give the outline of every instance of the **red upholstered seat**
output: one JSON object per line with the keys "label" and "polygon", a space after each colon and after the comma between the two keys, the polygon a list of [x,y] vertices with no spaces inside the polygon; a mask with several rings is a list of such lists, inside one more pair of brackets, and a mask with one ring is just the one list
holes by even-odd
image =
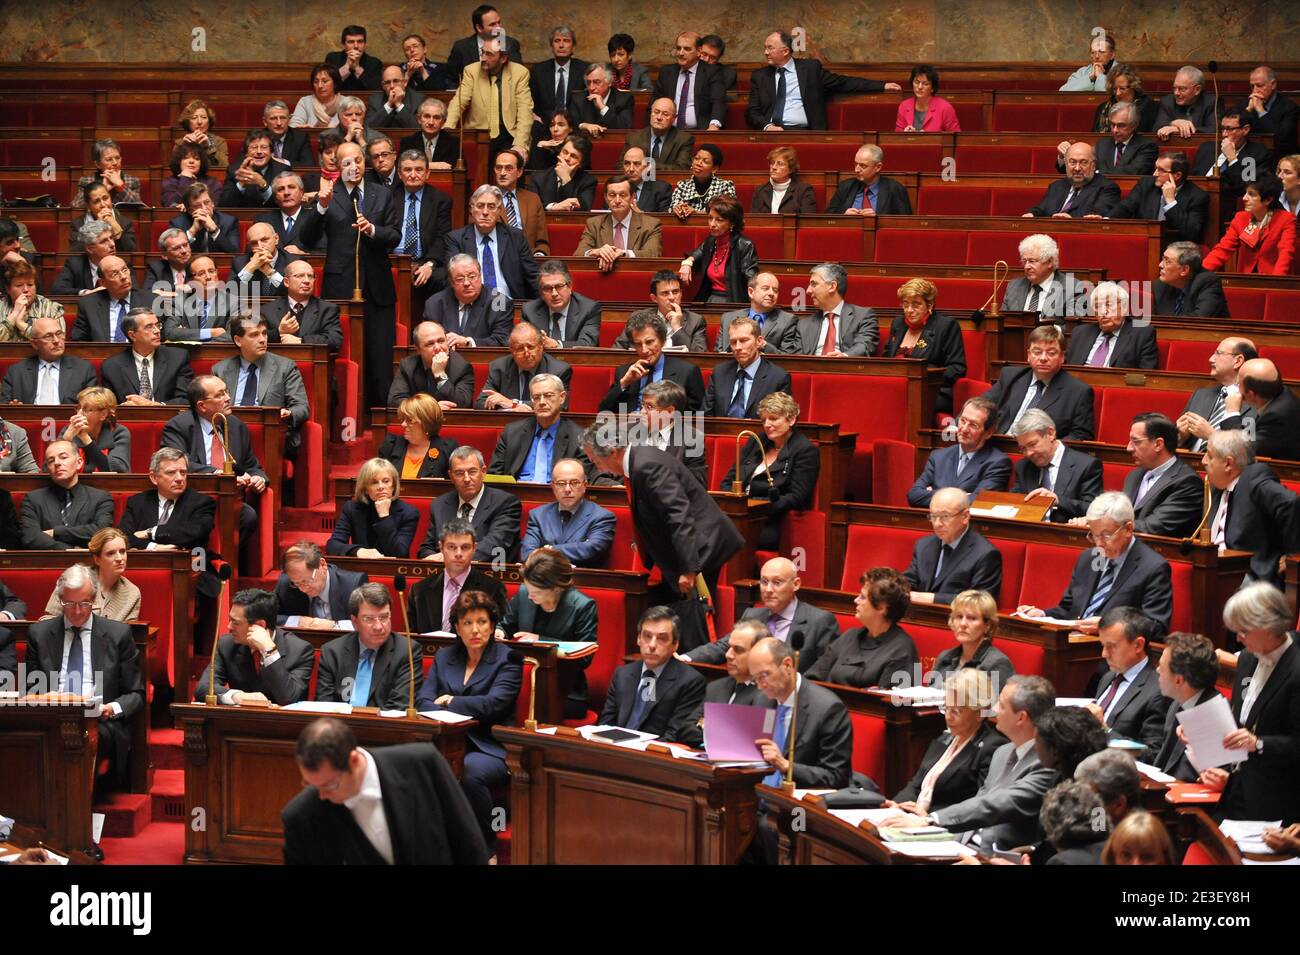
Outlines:
{"label": "red upholstered seat", "polygon": [[[896,103],[881,101],[852,100],[848,101],[831,102],[827,107],[827,119],[830,129],[847,130],[866,130],[893,131],[896,119],[898,107]],[[803,166],[808,169],[808,162],[803,157],[803,148],[801,144],[800,149],[800,159]]]}
{"label": "red upholstered seat", "polygon": [[1103,485],[1107,491],[1122,491],[1126,479],[1129,473],[1134,469],[1135,465],[1118,462],[1103,462]]}
{"label": "red upholstered seat", "polygon": [[908,507],[906,493],[915,480],[916,449],[910,442],[890,440],[878,440],[872,443],[872,503],[883,505]]}
{"label": "red upholstered seat", "polygon": [[1300,347],[1272,346],[1263,346],[1260,350],[1261,356],[1274,362],[1285,379],[1293,379],[1300,378]]}
{"label": "red upholstered seat", "polygon": [[[574,365],[569,392],[570,409],[576,413],[594,413],[613,382],[613,369],[608,367]],[[617,330],[612,337],[617,337]]]}
{"label": "red upholstered seat", "polygon": [[[992,387],[992,382],[981,379],[968,377],[959,379],[954,384],[954,408],[960,409],[969,398],[981,395]],[[968,361],[968,369],[971,367]]]}
{"label": "red upholstered seat", "polygon": [[1003,556],[1003,574],[1002,583],[999,593],[995,595],[998,599],[999,611],[1013,611],[1018,604],[1017,600],[1021,587],[1025,570],[1025,542],[1017,540],[994,539],[990,540]]}
{"label": "red upholstered seat", "polygon": [[827,515],[815,510],[789,512],[782,526],[781,533],[780,554],[790,557],[798,569],[804,586],[818,588],[826,587],[825,548],[825,539]]}
{"label": "red upholstered seat", "polygon": [[[1262,289],[1237,286],[1227,286],[1224,290],[1231,314],[1238,319],[1264,319],[1270,321],[1296,321],[1294,314],[1290,318],[1282,316],[1266,318],[1267,306],[1267,295]],[[1287,309],[1287,313],[1293,313],[1292,309]]]}
{"label": "red upholstered seat", "polygon": [[875,261],[885,263],[959,264],[965,261],[966,233],[953,231],[910,229],[881,229],[877,231]]}
{"label": "red upholstered seat", "polygon": [[1190,562],[1182,560],[1170,561],[1173,606],[1171,620],[1171,632],[1186,632],[1192,629],[1192,608],[1195,597],[1192,581],[1192,570]]}
{"label": "red upholstered seat", "polygon": [[1032,171],[1029,152],[1023,146],[1007,145],[987,145],[963,146],[959,145],[955,152],[957,176],[979,174],[1022,173],[1027,174]]}
{"label": "red upholstered seat", "polygon": [[587,270],[574,268],[572,272],[575,290],[598,301],[646,301],[649,294],[649,281],[654,272],[637,269],[629,269],[621,266],[611,272],[600,272],[594,268]]}
{"label": "red upholstered seat", "polygon": [[[1262,291],[1265,299],[1262,317],[1265,322],[1294,323],[1300,322],[1300,291],[1293,289],[1271,289]],[[1229,299],[1229,306],[1234,319],[1246,319],[1260,317],[1258,313],[1243,312],[1239,313],[1230,294]],[[1230,287],[1229,292],[1238,291]]]}
{"label": "red upholstered seat", "polygon": [[870,489],[872,443],[879,439],[904,440],[907,436],[907,392],[905,379],[873,376],[828,376],[812,378],[807,420],[839,422],[841,433],[857,432],[855,453],[849,474],[850,494],[864,495]]}
{"label": "red upholstered seat", "polygon": [[1024,567],[1033,566],[1034,572],[1023,576],[1017,604],[1030,604],[1046,609],[1057,605],[1068,584],[1079,553],[1079,548],[1036,543],[1028,543],[1025,549]]}
{"label": "red upholstered seat", "polygon": [[[912,638],[916,646],[921,665],[920,679],[929,671],[933,669],[935,658],[943,651],[955,645],[955,639],[951,631],[946,627],[933,626],[904,621],[903,627]],[[910,675],[911,685],[917,685],[918,675]]]}
{"label": "red upholstered seat", "polygon": [[[883,147],[886,168],[897,171],[938,173],[942,170],[943,148],[939,143],[928,143],[908,144],[890,143]],[[799,151],[801,164],[806,168],[817,168],[804,159],[804,148],[801,144]],[[847,168],[847,164],[841,159],[842,168]],[[821,168],[835,168],[833,165]]]}
{"label": "red upholstered seat", "polygon": [[1209,342],[1173,340],[1168,342],[1168,351],[1163,368],[1172,371],[1208,372],[1208,360],[1215,346]]}
{"label": "red upholstered seat", "polygon": [[917,215],[985,216],[989,214],[991,203],[991,188],[943,184],[923,185],[918,192]]}
{"label": "red upholstered seat", "polygon": [[796,237],[795,258],[800,260],[861,262],[866,260],[865,253],[856,230],[848,232],[842,229],[823,226],[808,226],[799,228]]}
{"label": "red upholstered seat", "polygon": [[853,737],[851,768],[855,771],[865,774],[879,785],[883,785],[885,778],[885,721],[878,717],[850,710],[849,714],[852,727]]}
{"label": "red upholstered seat", "polygon": [[547,229],[552,254],[559,256],[569,256],[573,255],[580,241],[584,227],[582,223],[560,222],[548,222]]}
{"label": "red upholstered seat", "polygon": [[[1042,198],[1044,190],[1034,187],[1018,187],[1009,186],[992,190],[991,198],[990,214],[996,216],[1019,216],[1030,209]],[[985,260],[977,258],[970,264],[980,264]]]}
{"label": "red upholstered seat", "polygon": [[1147,240],[1144,236],[1132,235],[1100,235],[1072,233],[1058,236],[1062,261],[1079,268],[1105,267],[1109,278],[1148,281],[1150,277],[1147,268]]}
{"label": "red upholstered seat", "polygon": [[1161,412],[1176,420],[1181,413],[1188,397],[1187,393],[1140,388],[1103,387],[1094,389],[1097,394],[1097,440],[1113,444],[1126,445],[1133,417],[1138,414],[1153,411]]}
{"label": "red upholstered seat", "polygon": [[536,667],[536,661],[529,657],[525,656],[523,662],[521,684],[516,703],[515,720],[516,724],[521,725],[528,719],[532,693],[530,678],[530,674]]}
{"label": "red upholstered seat", "polygon": [[0,189],[6,198],[32,198],[48,194],[61,206],[67,206],[70,202],[73,184],[64,174],[52,181],[46,181],[40,178],[40,169],[35,169],[29,172],[17,172],[11,171],[0,173]]}
{"label": "red upholstered seat", "polygon": [[[982,331],[962,329],[962,334],[967,368],[971,373],[983,375],[987,373],[987,333]],[[975,308],[985,300],[979,297],[978,301],[973,300],[969,303],[953,302],[952,305],[964,308]],[[978,287],[970,290],[977,296],[982,295],[984,290]],[[963,283],[962,290],[966,292],[968,283]],[[960,406],[954,406],[956,410],[960,411]]]}
{"label": "red upholstered seat", "polygon": [[994,646],[1007,655],[1011,662],[1017,674],[1042,675],[1044,650],[1041,645],[1006,639],[994,638]]}
{"label": "red upholstered seat", "polygon": [[[754,243],[757,255],[760,261],[784,258],[784,236],[783,229],[778,226],[763,226],[761,227],[748,227],[744,234],[748,238]],[[745,200],[745,208],[749,208],[749,201]]]}
{"label": "red upholstered seat", "polygon": [[859,580],[863,571],[873,567],[886,566],[902,571],[909,565],[916,540],[925,535],[923,531],[906,528],[859,525],[849,524],[844,563],[841,573],[839,589],[846,592],[857,592],[860,588]]}

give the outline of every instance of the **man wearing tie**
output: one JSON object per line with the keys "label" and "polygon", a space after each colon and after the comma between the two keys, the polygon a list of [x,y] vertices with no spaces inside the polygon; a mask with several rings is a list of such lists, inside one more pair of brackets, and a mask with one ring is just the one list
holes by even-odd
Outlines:
{"label": "man wearing tie", "polygon": [[726,330],[732,357],[714,367],[701,408],[702,415],[743,419],[758,418],[758,404],[766,396],[775,392],[790,394],[793,390],[789,373],[773,362],[762,359],[765,342],[759,323],[746,315],[731,320]]}
{"label": "man wearing tie", "polygon": [[486,382],[475,403],[475,408],[491,410],[511,410],[526,414],[532,411],[530,384],[533,377],[539,374],[555,375],[563,382],[563,390],[567,391],[573,371],[569,364],[546,353],[543,335],[538,327],[526,321],[512,327],[508,342],[510,353],[493,360],[489,366]]}
{"label": "man wearing tie", "polygon": [[701,34],[688,30],[677,37],[674,52],[676,63],[661,68],[653,93],[655,98],[667,98],[676,104],[675,124],[681,129],[721,129],[724,123],[726,107],[726,92],[721,72],[716,66],[700,60]]}
{"label": "man wearing tie", "polygon": [[698,748],[703,746],[703,705],[710,703],[756,706],[771,709],[775,703],[759,690],[749,670],[748,659],[749,652],[757,641],[769,636],[767,628],[762,622],[754,619],[744,619],[736,622],[730,634],[724,637],[727,647],[723,658],[727,676],[708,681],[694,731],[686,742]]}
{"label": "man wearing tie", "polygon": [[449,473],[454,489],[434,499],[430,505],[430,521],[428,533],[418,552],[419,558],[439,562],[443,560],[440,548],[443,527],[455,517],[468,521],[474,529],[477,542],[473,560],[516,563],[519,546],[522,508],[519,497],[512,493],[485,485],[486,466],[481,452],[471,446],[460,446],[449,455]]}
{"label": "man wearing tie", "polygon": [[153,299],[150,293],[134,289],[131,269],[125,261],[114,254],[100,260],[100,276],[101,290],[82,295],[78,302],[76,319],[72,329],[71,340],[75,342],[109,342],[125,344],[127,339],[121,323],[131,309],[150,309]]}
{"label": "man wearing tie", "polygon": [[448,288],[432,296],[426,303],[423,314],[424,321],[437,324],[446,331],[447,346],[453,350],[463,347],[472,348],[478,345],[500,347],[507,344],[513,328],[514,303],[505,295],[485,286],[479,263],[473,255],[461,252],[452,255],[448,263]]}
{"label": "man wearing tie", "polygon": [[983,397],[974,397],[965,402],[956,421],[956,442],[949,446],[932,451],[921,474],[906,494],[911,507],[927,507],[937,488],[958,487],[976,497],[981,490],[1005,491],[1010,481],[1011,463],[1006,454],[989,443],[995,429],[998,409],[995,402]]}
{"label": "man wearing tie", "polygon": [[272,193],[278,209],[258,216],[255,222],[268,224],[275,230],[280,246],[288,253],[294,255],[324,251],[324,243],[319,241],[314,244],[307,243],[302,237],[303,226],[308,219],[316,215],[315,208],[304,206],[304,189],[302,177],[288,169],[276,175],[272,182]]}
{"label": "man wearing tie", "polygon": [[1203,268],[1200,246],[1195,241],[1177,241],[1167,246],[1159,263],[1157,281],[1153,282],[1154,315],[1192,316],[1226,318],[1230,317],[1229,307],[1218,273]]}
{"label": "man wearing tie", "polygon": [[1150,660],[1148,645],[1154,628],[1151,620],[1141,611],[1131,606],[1112,606],[1102,617],[1098,625],[1101,653],[1109,668],[1098,684],[1097,701],[1087,707],[1113,738],[1126,739],[1145,744],[1147,755],[1157,753],[1163,741],[1165,720],[1170,701],[1161,693],[1159,677]]}
{"label": "man wearing tie", "polygon": [[36,354],[11,365],[5,374],[0,393],[0,401],[42,405],[77,404],[76,396],[82,389],[99,384],[93,365],[84,359],[66,354],[66,333],[63,319],[50,317],[32,319],[30,344]]}
{"label": "man wearing tie", "polygon": [[778,31],[769,34],[764,40],[764,54],[768,65],[752,73],[746,119],[751,128],[766,131],[798,130],[802,129],[827,130],[826,98],[833,93],[868,93],[901,89],[899,84],[846,76],[826,71],[817,59],[793,59],[793,39],[789,34]]}
{"label": "man wearing tie", "polygon": [[998,433],[1013,433],[1012,428],[1029,410],[1040,410],[1049,414],[1063,440],[1093,440],[1095,436],[1093,388],[1064,370],[1064,337],[1058,325],[1040,323],[1028,335],[1027,365],[1004,367],[996,383],[983,395],[998,404]]}
{"label": "man wearing tie", "polygon": [[[287,706],[307,699],[314,662],[314,650],[308,641],[276,627],[277,603],[273,593],[258,589],[246,589],[235,594],[231,600],[228,623],[230,632],[220,637],[212,661],[199,678],[194,691],[194,702],[202,702],[212,686],[219,701],[225,705],[241,705],[245,702]],[[215,675],[209,672],[214,665],[216,669]]]}
{"label": "man wearing tie", "polygon": [[826,357],[869,357],[875,354],[879,338],[878,326],[874,311],[870,308],[845,303],[848,280],[847,271],[838,263],[828,262],[814,267],[810,273],[807,291],[818,312],[798,320],[796,329],[799,345],[796,353]]}
{"label": "man wearing tie", "polygon": [[304,539],[296,542],[285,550],[282,561],[282,571],[274,589],[278,610],[275,623],[283,627],[291,617],[297,617],[296,626],[304,628],[333,630],[349,616],[348,599],[355,589],[368,582],[368,574],[335,567],[329,563],[317,544]]}
{"label": "man wearing tie", "polygon": [[1065,364],[1101,367],[1155,369],[1159,366],[1159,358],[1155,327],[1147,321],[1137,325],[1128,315],[1129,299],[1127,290],[1121,285],[1111,282],[1102,282],[1094,288],[1091,297],[1092,311],[1097,320],[1096,324],[1082,323],[1070,334]]}
{"label": "man wearing tie", "polygon": [[685,406],[677,409],[684,412],[698,411],[703,401],[705,389],[699,367],[692,363],[663,353],[668,336],[668,325],[652,308],[632,314],[629,320],[630,339],[637,356],[636,360],[615,370],[614,382],[599,406],[599,411],[612,411],[633,412],[641,406],[644,392],[650,384],[665,380],[673,381],[682,386],[686,395]]}
{"label": "man wearing tie", "polygon": [[1056,522],[1065,522],[1084,515],[1091,503],[1103,491],[1103,465],[1097,458],[1068,447],[1058,439],[1055,424],[1047,413],[1038,408],[1031,408],[1012,426],[1011,431],[1023,456],[1015,465],[1012,492],[1026,494],[1025,501],[1049,504],[1047,519]]}
{"label": "man wearing tie", "polygon": [[[662,230],[658,220],[635,207],[632,193],[633,183],[627,176],[617,175],[608,180],[605,192],[609,212],[595,215],[586,220],[583,233],[574,255],[597,258],[600,271],[610,271],[620,258],[658,257],[662,256]],[[661,211],[667,211],[665,194],[665,206]]]}
{"label": "man wearing tie", "polygon": [[1249,141],[1252,127],[1250,116],[1244,109],[1230,108],[1219,116],[1220,131],[1217,156],[1214,140],[1201,143],[1191,164],[1192,174],[1221,179],[1221,223],[1225,224],[1232,218],[1247,187],[1256,180],[1256,169],[1265,171],[1274,169],[1273,153],[1262,144]]}
{"label": "man wearing tie", "polygon": [[1123,491],[1134,504],[1136,529],[1138,533],[1174,537],[1190,536],[1199,525],[1202,516],[1204,487],[1201,479],[1194,470],[1175,456],[1178,433],[1172,421],[1163,414],[1149,412],[1136,415],[1131,425],[1127,449],[1137,466],[1125,479]]}
{"label": "man wearing tie", "polygon": [[[636,211],[643,213],[667,213],[670,209],[672,187],[668,182],[655,178],[647,178],[652,166],[644,149],[639,146],[630,146],[625,149],[621,162],[624,175],[629,182],[632,190],[631,199]],[[665,164],[658,168],[668,169]]]}
{"label": "man wearing tie", "polygon": [[[780,291],[780,281],[774,273],[761,271],[754,274],[747,282],[747,292],[750,303],[749,307],[724,313],[721,317],[721,326],[724,330],[730,327],[730,323],[737,318],[747,317],[758,323],[764,341],[763,352],[767,354],[799,354],[799,340],[796,319],[793,313],[780,308],[777,304]],[[726,352],[730,344],[728,335],[720,334],[717,340],[717,351]]]}
{"label": "man wearing tie", "polygon": [[510,423],[502,430],[487,473],[513,475],[518,482],[541,484],[550,482],[553,463],[565,458],[579,458],[587,472],[591,469],[580,447],[582,427],[562,416],[562,408],[568,397],[563,383],[555,374],[534,374],[529,382],[532,417]]}
{"label": "man wearing tie", "polygon": [[176,291],[187,283],[189,276],[189,268],[193,253],[188,236],[179,228],[169,227],[160,234],[158,241],[159,249],[162,257],[148,263],[146,277],[146,288],[153,293]]}
{"label": "man wearing tie", "polygon": [[438,630],[454,632],[450,620],[450,610],[462,591],[486,592],[497,604],[499,614],[504,616],[507,600],[505,587],[498,578],[472,566],[476,550],[476,532],[468,520],[453,517],[442,526],[439,542],[442,566],[434,575],[421,578],[411,587],[410,610],[413,628],[422,633]]}
{"label": "man wearing tie", "polygon": [[423,668],[422,646],[392,631],[392,599],[387,587],[376,583],[365,583],[355,588],[346,600],[354,631],[327,642],[319,655],[316,701],[350,703],[355,706],[373,706],[387,710],[406,710],[421,689]]}
{"label": "man wearing tie", "polygon": [[1199,774],[1187,758],[1186,745],[1178,734],[1179,727],[1178,714],[1220,696],[1216,683],[1220,671],[1213,642],[1203,634],[1173,633],[1168,635],[1157,665],[1157,677],[1160,691],[1169,701],[1161,742],[1151,763],[1180,782],[1195,782]]}
{"label": "man wearing tie", "polygon": [[967,590],[983,590],[997,597],[1002,580],[1002,554],[978,532],[970,527],[970,496],[960,488],[941,488],[933,494],[928,506],[933,535],[919,538],[915,544],[911,562],[904,574],[912,588],[912,602],[949,604],[958,593]]}
{"label": "man wearing tie", "polygon": [[539,269],[540,298],[524,304],[521,317],[541,331],[543,344],[548,349],[571,347],[598,347],[601,318],[601,303],[573,291],[572,276],[562,260],[553,259],[544,262]]}
{"label": "man wearing tie", "polygon": [[459,87],[451,100],[447,120],[448,126],[470,130],[487,130],[489,137],[489,154],[494,155],[503,149],[514,148],[526,157],[530,147],[534,109],[533,98],[529,87],[530,73],[522,64],[510,61],[510,50],[502,52],[500,37],[488,37],[482,41],[480,61],[466,66],[460,77]]}
{"label": "man wearing tie", "polygon": [[173,299],[163,301],[161,307],[164,311],[163,338],[168,341],[202,342],[214,339],[229,341],[229,323],[232,316],[240,313],[240,299],[236,292],[219,281],[217,267],[211,256],[201,255],[192,260],[190,270],[190,284]]}
{"label": "man wearing tie", "polygon": [[272,298],[262,307],[262,313],[267,319],[270,340],[275,343],[294,344],[325,344],[333,356],[342,346],[342,331],[338,306],[314,296],[315,271],[311,263],[302,258],[289,263],[285,268],[284,279],[285,296]]}
{"label": "man wearing tie", "polygon": [[1199,242],[1203,234],[1209,207],[1208,194],[1198,186],[1187,181],[1189,167],[1187,155],[1179,151],[1169,151],[1156,158],[1153,174],[1139,180],[1129,193],[1110,213],[1111,219],[1154,219],[1161,223],[1162,242],[1167,243],[1179,240]]}
{"label": "man wearing tie", "polygon": [[1072,273],[1059,271],[1060,261],[1059,247],[1053,237],[1043,234],[1032,234],[1021,240],[1017,249],[1024,274],[1008,283],[1001,304],[1003,310],[1037,313],[1039,322],[1055,319],[1081,317],[1087,314],[1087,303],[1084,283],[1079,282]]}
{"label": "man wearing tie", "polygon": [[642,659],[618,668],[611,678],[605,703],[598,722],[652,734],[666,742],[687,741],[693,737],[694,727],[704,700],[706,680],[688,665],[674,658],[681,636],[679,618],[667,606],[652,606],[642,614],[637,623],[637,644]]}
{"label": "man wearing tie", "polygon": [[27,550],[61,550],[86,547],[96,532],[112,524],[113,514],[112,497],[106,491],[81,484],[79,478],[82,465],[81,455],[68,440],[54,440],[47,445],[44,456],[44,464],[50,485],[26,493],[21,504],[18,521],[21,538],[21,548]]}
{"label": "man wearing tie", "polygon": [[520,555],[524,562],[532,552],[541,547],[550,547],[563,553],[575,566],[606,568],[613,541],[617,519],[614,513],[586,499],[587,479],[585,462],[576,458],[555,459],[551,472],[551,486],[555,501],[530,510]]}
{"label": "man wearing tie", "polygon": [[459,152],[459,138],[453,133],[443,133],[447,115],[447,106],[442,100],[435,97],[427,97],[420,103],[417,114],[420,130],[405,137],[399,143],[399,152],[404,153],[409,150],[417,150],[425,157],[431,170],[450,170],[455,162]]}
{"label": "man wearing tie", "polygon": [[625,146],[642,149],[642,161],[648,161],[651,169],[682,170],[689,168],[695,150],[693,133],[677,124],[677,108],[671,96],[662,96],[651,100],[649,126],[629,133],[625,137]]}
{"label": "man wearing tie", "polygon": [[524,171],[525,161],[521,153],[511,149],[502,151],[496,155],[493,164],[494,181],[503,194],[500,220],[511,228],[521,230],[535,257],[542,257],[550,253],[549,235],[545,209],[537,193],[528,188],[517,188]]}
{"label": "man wearing tie", "polygon": [[412,279],[412,310],[414,314],[421,314],[428,299],[432,294],[446,285],[446,237],[452,230],[451,202],[441,191],[428,185],[428,163],[423,153],[415,150],[404,150],[398,162],[399,185],[394,191],[401,223],[401,238],[396,250],[411,257]]}
{"label": "man wearing tie", "polygon": [[301,442],[301,427],[310,415],[310,407],[301,373],[293,360],[269,352],[266,316],[257,315],[235,318],[232,327],[234,343],[239,354],[215,363],[211,373],[224,380],[229,391],[236,396],[236,407],[274,407],[280,409],[280,417],[287,427],[285,450],[287,456],[294,456]]}
{"label": "man wearing tie", "polygon": [[912,215],[912,207],[905,188],[898,182],[881,175],[884,156],[880,146],[869,144],[858,148],[854,158],[854,175],[843,180],[839,185],[826,210],[828,214],[865,215]]}
{"label": "man wearing tie", "polygon": [[1259,357],[1256,347],[1250,339],[1233,335],[1221,341],[1210,355],[1211,375],[1216,383],[1196,390],[1191,396],[1176,423],[1180,448],[1202,453],[1211,434],[1220,428],[1225,420],[1231,417],[1241,420],[1254,415],[1253,409],[1244,406],[1239,385],[1241,370],[1246,362]]}
{"label": "man wearing tie", "polygon": [[472,255],[479,263],[483,286],[490,291],[502,293],[507,299],[535,297],[537,293],[538,267],[524,234],[502,221],[503,194],[496,185],[484,185],[477,188],[471,196],[471,223],[448,235],[447,251]]}
{"label": "man wearing tie", "polygon": [[1104,217],[1109,215],[1121,198],[1119,187],[1097,171],[1094,147],[1086,142],[1077,142],[1068,149],[1065,160],[1066,177],[1050,184],[1043,198],[1022,217],[1059,217],[1063,218]]}

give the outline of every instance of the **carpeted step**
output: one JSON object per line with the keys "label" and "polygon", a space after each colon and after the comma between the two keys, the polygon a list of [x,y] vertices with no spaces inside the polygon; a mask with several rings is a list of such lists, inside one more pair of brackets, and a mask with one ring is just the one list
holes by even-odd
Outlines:
{"label": "carpeted step", "polygon": [[134,838],[114,838],[106,837],[101,840],[100,847],[105,853],[105,865],[179,865],[183,863],[186,827],[176,822],[151,822],[144,826]]}
{"label": "carpeted step", "polygon": [[151,798],[148,794],[114,792],[95,804],[92,811],[104,814],[105,818],[102,833],[102,838],[130,838],[138,835],[151,820],[152,810]]}
{"label": "carpeted step", "polygon": [[152,801],[152,822],[185,822],[184,788],[185,784],[183,769],[155,770],[153,785],[150,794]]}
{"label": "carpeted step", "polygon": [[150,730],[149,741],[151,762],[156,770],[178,770],[184,768],[183,734],[181,730],[172,728],[155,728]]}

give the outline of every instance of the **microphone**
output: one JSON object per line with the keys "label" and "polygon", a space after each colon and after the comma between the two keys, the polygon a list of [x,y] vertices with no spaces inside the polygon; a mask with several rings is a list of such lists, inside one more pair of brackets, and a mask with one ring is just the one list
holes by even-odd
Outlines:
{"label": "microphone", "polygon": [[788,791],[794,791],[793,771],[796,730],[800,655],[805,639],[802,631],[796,630],[789,634],[789,645],[794,655],[795,689],[791,696],[792,703],[789,738],[787,742],[788,748],[786,776],[782,783],[782,789]]}
{"label": "microphone", "polygon": [[1217,74],[1219,66],[1217,60],[1210,59],[1207,64],[1207,71],[1212,75]]}
{"label": "microphone", "polygon": [[394,589],[399,593],[405,592],[407,584],[406,574],[399,573],[394,576],[393,581]]}
{"label": "microphone", "polygon": [[991,316],[996,317],[1000,316],[999,292],[1009,276],[1009,263],[1005,260],[997,260],[994,264],[992,281],[993,285],[992,292],[989,297],[976,313],[978,320],[982,321],[985,310]]}
{"label": "microphone", "polygon": [[409,690],[406,717],[412,719],[418,719],[418,711],[415,705],[415,688],[413,654],[413,646],[414,640],[409,623],[409,617],[406,599],[406,574],[396,573],[393,579],[393,585],[398,594],[403,617],[403,625],[408,643]]}
{"label": "microphone", "polygon": [[1212,504],[1212,496],[1211,487],[1208,478],[1203,482],[1204,493],[1203,498],[1203,513],[1200,521],[1192,533],[1182,540],[1179,545],[1180,553],[1185,556],[1192,552],[1193,545],[1199,535],[1204,543],[1210,543],[1209,531],[1205,528],[1210,517],[1210,512]]}
{"label": "microphone", "polygon": [[218,557],[213,557],[208,566],[222,582],[230,580],[233,575],[233,569],[231,564],[223,559]]}
{"label": "microphone", "polygon": [[[215,670],[221,626],[219,618],[215,625],[209,665],[209,687],[203,703],[208,706],[215,706],[219,703],[215,690]],[[233,575],[233,569],[230,563],[221,558],[213,558],[209,563],[209,567],[222,583],[218,598],[217,606],[220,606],[223,600],[227,583]]]}
{"label": "microphone", "polygon": [[1215,100],[1214,109],[1214,147],[1212,172],[1217,176],[1219,174],[1218,159],[1221,149],[1219,119],[1220,115],[1220,106],[1219,91],[1217,83],[1218,61],[1210,60],[1206,66],[1213,79]]}
{"label": "microphone", "polygon": [[[537,731],[537,722],[535,718],[536,682],[537,667],[535,663],[529,674],[529,705],[528,716],[524,724],[524,729],[528,731]],[[510,663],[523,666],[527,657],[518,650],[512,649],[508,651],[507,658]]]}

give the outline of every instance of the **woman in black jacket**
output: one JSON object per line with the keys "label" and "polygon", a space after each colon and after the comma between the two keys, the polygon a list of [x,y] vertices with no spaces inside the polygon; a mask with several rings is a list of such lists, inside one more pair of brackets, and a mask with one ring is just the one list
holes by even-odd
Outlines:
{"label": "woman in black jacket", "polygon": [[388,460],[403,479],[432,478],[445,478],[448,474],[450,453],[458,446],[454,439],[439,436],[444,416],[440,403],[430,395],[419,393],[400,402],[397,411],[403,432],[401,436],[388,433],[376,456]]}
{"label": "woman in black jacket", "polygon": [[382,458],[372,458],[363,464],[356,478],[354,498],[345,503],[336,521],[334,531],[326,546],[327,554],[375,559],[383,557],[408,558],[419,519],[419,513],[416,507],[400,499],[400,479],[394,464]]}
{"label": "woman in black jacket", "polygon": [[1116,64],[1108,73],[1107,86],[1109,95],[1098,106],[1094,115],[1093,131],[1110,134],[1109,109],[1120,102],[1131,102],[1137,107],[1139,115],[1138,133],[1153,133],[1155,129],[1155,120],[1159,105],[1157,100],[1146,95],[1142,85],[1142,80],[1135,68],[1127,64]]}
{"label": "woman in black jacket", "polygon": [[702,269],[701,282],[694,300],[702,302],[748,302],[748,281],[758,272],[758,259],[753,242],[743,236],[744,214],[740,202],[734,196],[724,195],[710,201],[708,215],[710,234],[703,243],[683,258],[678,274],[684,288],[690,283],[695,272]]}
{"label": "woman in black jacket", "polygon": [[817,213],[816,200],[812,186],[798,179],[799,168],[796,150],[788,146],[777,146],[768,153],[769,181],[757,187],[752,197],[750,213],[762,214]]}
{"label": "woman in black jacket", "polygon": [[958,379],[965,376],[967,368],[961,329],[955,320],[935,312],[936,285],[924,279],[914,278],[903,284],[897,291],[903,314],[892,322],[889,336],[885,349],[885,358],[903,357],[924,360],[929,367],[942,368],[945,376],[936,397],[935,410],[939,414],[952,416],[953,411],[953,386]]}
{"label": "woman in black jacket", "polygon": [[[770,501],[767,521],[758,538],[758,549],[771,550],[779,547],[781,526],[786,515],[792,510],[805,510],[812,507],[820,469],[820,457],[817,447],[795,428],[800,411],[799,405],[784,392],[775,392],[762,398],[758,407],[764,433],[761,450],[751,439],[743,448],[740,463],[741,482],[750,498]],[[737,475],[734,464],[723,478],[720,490],[730,490]]]}
{"label": "woman in black jacket", "polygon": [[559,149],[555,167],[533,174],[531,185],[547,212],[568,211],[589,211],[593,205],[597,179],[589,172],[591,143],[585,136],[575,134],[566,137]]}

